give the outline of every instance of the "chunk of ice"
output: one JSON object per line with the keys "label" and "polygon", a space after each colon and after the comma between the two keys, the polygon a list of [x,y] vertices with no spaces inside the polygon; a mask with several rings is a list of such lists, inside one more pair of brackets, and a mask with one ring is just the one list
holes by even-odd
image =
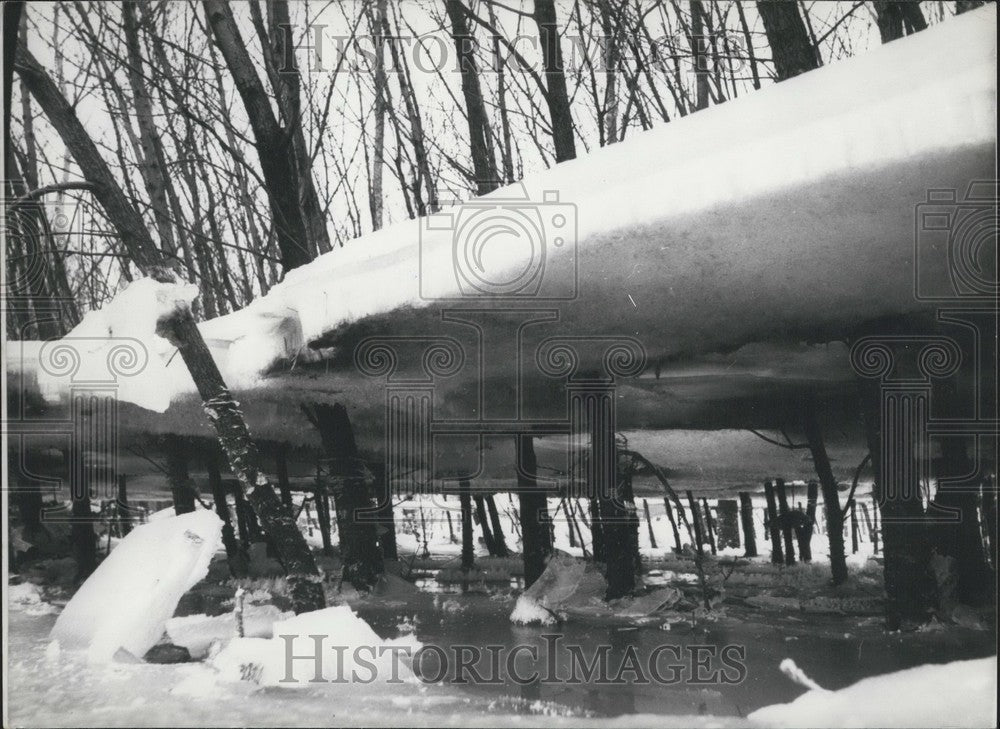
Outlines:
{"label": "chunk of ice", "polygon": [[209,562],[221,545],[221,520],[212,510],[201,510],[138,526],[117,546],[80,588],[57,619],[50,637],[59,641],[63,648],[87,648],[92,659],[109,660],[120,648],[140,658],[162,637],[167,620],[171,617],[182,595],[207,574]]}

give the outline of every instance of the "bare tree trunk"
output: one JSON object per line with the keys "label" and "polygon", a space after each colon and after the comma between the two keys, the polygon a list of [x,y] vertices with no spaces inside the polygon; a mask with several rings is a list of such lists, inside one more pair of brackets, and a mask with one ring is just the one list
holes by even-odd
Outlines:
{"label": "bare tree trunk", "polygon": [[471,502],[471,486],[468,480],[463,479],[459,483],[460,492],[459,496],[461,512],[462,530],[462,541],[461,562],[463,571],[471,571],[474,567],[474,547]]}
{"label": "bare tree trunk", "polygon": [[547,559],[552,549],[545,493],[539,489],[536,479],[537,465],[532,436],[520,435],[517,438],[516,456],[520,510],[520,517],[522,528],[522,550],[526,588],[535,582],[544,570]]}
{"label": "bare tree trunk", "polygon": [[653,521],[650,515],[647,499],[643,499],[643,506],[644,514],[647,524],[651,548],[656,549],[658,548],[653,527]]}
{"label": "bare tree trunk", "polygon": [[694,532],[695,550],[698,555],[702,555],[704,550],[703,543],[704,543],[703,524],[698,504],[691,490],[687,490],[686,493],[692,514],[692,521]]}
{"label": "bare tree trunk", "polygon": [[196,492],[194,484],[189,474],[187,453],[190,447],[185,438],[171,433],[163,437],[163,444],[165,449],[167,478],[170,486],[173,499],[175,513],[179,515],[195,511]]}
{"label": "bare tree trunk", "polygon": [[[414,195],[417,215],[422,216],[439,209],[437,182],[432,175],[423,124],[416,95],[409,77],[409,67],[405,54],[399,53],[398,44],[391,42],[389,46],[393,60],[393,67],[397,72],[397,80],[399,84],[410,128],[408,138],[413,148],[417,177],[412,188]],[[397,21],[396,28],[396,37],[402,36]],[[386,20],[385,35],[389,37],[389,24]],[[426,198],[423,197],[426,189]]]}
{"label": "bare tree trunk", "polygon": [[873,3],[882,42],[887,43],[927,28],[926,21],[918,3],[904,0],[875,0]]}
{"label": "bare tree trunk", "polygon": [[326,216],[318,194],[312,172],[312,157],[305,138],[301,105],[300,75],[295,59],[294,49],[291,45],[293,28],[290,18],[287,0],[268,0],[268,18],[277,83],[275,90],[283,118],[285,133],[291,135],[298,179],[299,200],[311,255],[315,256],[332,250],[326,222]]}
{"label": "bare tree trunk", "polygon": [[276,474],[282,502],[289,514],[294,516],[294,508],[288,472],[288,458],[289,448],[286,443],[282,443],[278,447],[275,458]]}
{"label": "bare tree trunk", "polygon": [[770,535],[772,547],[771,558],[771,562],[775,564],[783,564],[784,558],[781,542],[781,533],[776,504],[773,483],[769,480],[764,483],[764,489],[767,508],[767,525]]}
{"label": "bare tree trunk", "polygon": [[730,499],[718,499],[717,503],[718,527],[718,548],[735,548],[740,546],[739,525],[739,508],[736,500]]}
{"label": "bare tree trunk", "polygon": [[[297,612],[320,609],[325,603],[319,571],[304,539],[282,506],[270,483],[259,467],[259,457],[239,407],[233,399],[189,310],[178,310],[173,316],[160,322],[160,330],[177,348],[201,396],[206,412],[244,492],[270,535],[288,576],[294,607]],[[148,274],[169,282],[178,281],[177,275],[167,267],[136,210],[130,204],[71,107],[33,56],[25,48],[17,48],[17,71],[72,154],[88,182],[94,185],[94,193],[120,237],[134,264]]]}
{"label": "bare tree trunk", "polygon": [[984,0],[956,0],[956,14],[961,14],[968,11],[976,9],[984,5]]}
{"label": "bare tree trunk", "polygon": [[682,550],[682,546],[678,527],[669,498],[664,497],[664,503],[667,516],[671,526],[675,545],[674,551],[679,554]]}
{"label": "bare tree trunk", "polygon": [[604,562],[606,558],[606,554],[603,525],[600,516],[600,509],[596,498],[589,499],[590,519],[589,525],[591,532],[593,553],[595,562]]}
{"label": "bare tree trunk", "polygon": [[820,483],[823,496],[833,584],[841,584],[847,580],[847,572],[843,532],[843,512],[840,505],[836,480],[833,475],[815,410],[813,404],[807,404],[805,408],[804,421],[804,431]]}
{"label": "bare tree trunk", "polygon": [[795,557],[791,511],[789,507],[785,485],[783,479],[775,479],[775,491],[778,500],[779,520],[784,542],[784,553],[786,565],[791,565],[795,563]]}
{"label": "bare tree trunk", "polygon": [[757,1],[757,9],[763,23],[772,53],[777,81],[783,81],[820,66],[817,53],[811,42],[797,2],[775,2],[768,0]]}
{"label": "bare tree trunk", "polygon": [[455,44],[470,138],[470,147],[477,194],[484,195],[501,186],[493,150],[493,138],[480,84],[479,73],[474,54],[474,39],[470,32],[462,0],[445,0],[445,6],[451,25],[451,33]]}
{"label": "bare tree trunk", "polygon": [[711,551],[713,555],[717,554],[717,546],[714,521],[707,499],[703,498],[702,503],[707,530],[707,538]]}
{"label": "bare tree trunk", "polygon": [[216,511],[223,523],[222,532],[222,540],[227,556],[227,561],[232,577],[246,577],[247,569],[246,560],[240,549],[232,523],[228,501],[227,490],[223,482],[219,467],[217,448],[209,447],[206,459],[206,469]]}
{"label": "bare tree trunk", "polygon": [[386,0],[377,0],[375,4],[375,16],[370,20],[374,38],[376,40],[374,77],[375,107],[375,129],[373,137],[373,149],[369,201],[373,230],[380,230],[383,225],[383,177],[385,162],[385,126],[388,103],[387,99],[388,81],[385,69],[384,29],[387,25],[387,17]]}
{"label": "bare tree trunk", "polygon": [[709,72],[710,62],[707,57],[708,39],[704,30],[705,11],[701,0],[690,0],[691,24],[691,44],[695,69],[696,83],[696,110],[707,108],[710,99]]}
{"label": "bare tree trunk", "polygon": [[143,77],[143,62],[141,57],[136,14],[136,3],[132,0],[123,0],[122,13],[128,60],[128,76],[133,95],[134,106],[140,132],[141,156],[139,167],[151,204],[162,249],[171,255],[177,250],[169,213],[166,188],[169,182],[165,172],[166,165],[163,150],[153,119],[152,103],[148,91],[148,83]]}
{"label": "bare tree trunk", "polygon": [[560,44],[560,39],[554,0],[535,0],[533,18],[537,26],[541,45],[545,84],[544,96],[549,109],[556,163],[576,158],[574,129]]}
{"label": "bare tree trunk", "polygon": [[818,501],[819,485],[814,481],[810,481],[807,486],[807,506],[804,518],[796,526],[796,533],[799,549],[800,559],[804,562],[811,562],[812,557],[811,550],[811,538],[813,534],[815,523],[815,517]]}
{"label": "bare tree trunk", "polygon": [[378,505],[371,496],[366,478],[366,469],[360,457],[347,411],[342,404],[329,405],[318,403],[311,406],[303,406],[303,410],[318,431],[327,457],[331,489],[335,504],[344,580],[361,590],[370,590],[377,582],[384,570],[382,555],[379,549],[376,529]]}
{"label": "bare tree trunk", "polygon": [[474,497],[474,501],[476,506],[476,517],[478,521],[483,535],[483,539],[488,551],[489,555],[493,557],[498,556],[497,549],[486,511],[484,500],[482,494],[477,493]]}
{"label": "bare tree trunk", "polygon": [[310,250],[307,228],[299,201],[299,178],[294,147],[289,134],[279,124],[273,113],[267,94],[258,76],[227,0],[203,0],[214,38],[226,62],[242,100],[254,134],[261,169],[265,182],[283,267],[287,271],[309,262],[314,257]]}
{"label": "bare tree trunk", "polygon": [[505,541],[504,535],[498,512],[493,494],[488,494],[484,499],[491,525],[493,538],[497,556],[501,557],[505,557],[509,556],[509,551]]}
{"label": "bare tree trunk", "polygon": [[749,493],[745,492],[739,492],[740,508],[740,514],[745,546],[745,556],[749,558],[758,556],[753,518],[753,508],[751,499]]}

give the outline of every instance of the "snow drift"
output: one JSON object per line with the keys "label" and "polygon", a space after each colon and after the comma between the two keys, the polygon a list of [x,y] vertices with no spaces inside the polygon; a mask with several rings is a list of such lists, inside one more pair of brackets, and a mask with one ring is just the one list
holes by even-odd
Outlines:
{"label": "snow drift", "polygon": [[301,614],[273,624],[273,638],[234,638],[209,660],[209,664],[219,672],[221,680],[249,682],[256,685],[292,688],[310,688],[322,683],[381,682],[398,683],[413,677],[404,655],[412,655],[421,645],[410,636],[385,641],[346,604]]}
{"label": "snow drift", "polygon": [[202,510],[138,526],[119,544],[84,583],[59,615],[50,635],[61,647],[88,649],[91,659],[109,660],[120,648],[140,659],[163,636],[165,626],[185,592],[206,576],[211,558],[220,547],[222,522],[212,510]]}
{"label": "snow drift", "polygon": [[762,726],[775,727],[995,727],[997,723],[997,661],[995,657],[955,662],[941,665],[924,665],[914,668],[864,679],[846,688],[836,691],[811,690],[790,703],[764,707],[748,715],[751,721]]}

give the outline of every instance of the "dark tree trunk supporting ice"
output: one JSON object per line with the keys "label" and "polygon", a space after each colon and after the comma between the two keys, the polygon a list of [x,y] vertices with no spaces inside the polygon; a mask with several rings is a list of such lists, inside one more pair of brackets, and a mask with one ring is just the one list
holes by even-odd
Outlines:
{"label": "dark tree trunk supporting ice", "polygon": [[804,414],[804,431],[822,490],[828,538],[832,578],[834,584],[840,584],[847,580],[847,572],[843,530],[843,512],[840,505],[837,485],[824,444],[822,433],[813,404],[806,404]]}
{"label": "dark tree trunk supporting ice", "polygon": [[674,544],[674,550],[676,553],[680,553],[682,549],[680,535],[676,519],[674,513],[673,508],[670,503],[669,498],[664,497],[664,502],[666,513],[672,529]]}
{"label": "dark tree trunk supporting ice", "polygon": [[[342,578],[360,590],[369,590],[375,585],[384,570],[382,557],[377,538],[377,505],[371,496],[366,478],[367,469],[360,457],[347,411],[342,404],[317,403],[302,408],[318,431],[327,458],[326,465],[330,489],[335,505],[341,558],[343,563]],[[324,507],[317,498],[317,508]]]}
{"label": "dark tree trunk supporting ice", "polygon": [[693,495],[692,491],[687,490],[686,494],[692,514],[692,523],[694,531],[695,549],[696,553],[700,555],[703,554],[703,531],[702,520],[698,504]]}
{"label": "dark tree trunk supporting ice", "polygon": [[482,494],[477,493],[474,497],[476,509],[476,518],[478,521],[482,532],[485,545],[490,556],[498,556],[496,543],[491,529],[486,510],[484,498]]}
{"label": "dark tree trunk supporting ice", "polygon": [[596,498],[589,499],[590,525],[592,540],[593,555],[596,562],[605,562],[605,544],[603,528],[601,523],[599,506]]}
{"label": "dark tree trunk supporting ice", "polygon": [[658,548],[653,527],[653,523],[650,512],[647,500],[643,498],[643,508],[648,530],[651,548],[656,549]]}
{"label": "dark tree trunk supporting ice", "polygon": [[522,552],[525,576],[525,588],[530,587],[544,571],[547,559],[552,549],[548,518],[546,496],[537,484],[537,464],[532,436],[518,435],[517,440],[516,455],[522,536]]}
{"label": "dark tree trunk supporting ice", "polygon": [[702,498],[702,506],[704,513],[707,532],[707,538],[711,551],[713,555],[717,554],[717,545],[715,527],[714,521],[709,504],[706,498]]}
{"label": "dark tree trunk supporting ice", "polygon": [[505,557],[509,556],[509,550],[506,543],[499,515],[493,493],[485,496],[484,500],[490,521],[496,556],[501,557]]}
{"label": "dark tree trunk supporting ice", "polygon": [[[882,518],[882,532],[885,588],[886,592],[886,627],[891,630],[899,629],[904,621],[918,624],[926,621],[937,605],[936,589],[930,567],[931,543],[918,483],[904,482],[904,474],[908,472],[916,473],[915,467],[893,475],[897,483],[883,484],[881,394],[878,384],[865,389],[864,408],[865,425],[875,478],[875,488]],[[913,426],[904,420],[910,414],[896,402],[896,410],[890,412],[897,420],[886,425],[907,437],[906,429]]]}
{"label": "dark tree trunk supporting ice", "polygon": [[177,515],[193,512],[195,508],[195,488],[189,474],[187,451],[189,447],[184,438],[172,434],[164,436],[164,447],[166,455],[166,464],[167,476],[173,498],[174,508]]}
{"label": "dark tree trunk supporting ice", "polygon": [[460,492],[459,496],[461,513],[462,533],[462,542],[461,561],[463,570],[468,571],[474,568],[474,544],[471,501],[471,483],[464,479],[459,482]]}
{"label": "dark tree trunk supporting ice", "polygon": [[733,499],[719,499],[716,506],[718,518],[718,545],[720,549],[740,547],[741,543],[740,537],[739,508],[737,501]]}
{"label": "dark tree trunk supporting ice", "polygon": [[378,511],[379,521],[377,529],[378,533],[378,542],[382,552],[383,560],[398,560],[398,550],[393,503],[393,493],[385,473],[384,463],[377,463],[373,468],[375,482],[374,486],[376,493],[380,494],[379,499],[380,503]]}
{"label": "dark tree trunk supporting ice", "polygon": [[771,562],[777,564],[781,564],[785,561],[781,541],[781,534],[773,485],[771,481],[767,480],[764,485],[764,489],[767,508],[767,527],[770,535],[772,548],[771,555]]}
{"label": "dark tree trunk supporting ice", "polygon": [[291,490],[288,473],[288,455],[289,449],[288,445],[283,443],[279,445],[276,455],[275,463],[277,480],[282,502],[290,515],[294,515],[294,510]]}
{"label": "dark tree trunk supporting ice", "polygon": [[745,492],[739,492],[740,508],[740,516],[744,539],[746,557],[754,557],[758,556],[753,518],[753,508],[751,499],[749,493]]}
{"label": "dark tree trunk supporting ice", "polygon": [[210,488],[212,493],[216,512],[223,522],[222,533],[222,540],[227,556],[227,560],[230,572],[233,577],[246,577],[247,569],[245,555],[241,552],[232,523],[228,501],[227,491],[221,476],[218,456],[215,448],[210,447],[205,460],[206,469]]}
{"label": "dark tree trunk supporting ice", "polygon": [[784,545],[784,549],[785,565],[791,565],[795,563],[795,555],[791,512],[789,508],[786,488],[783,479],[775,479],[775,491],[778,500],[779,518]]}

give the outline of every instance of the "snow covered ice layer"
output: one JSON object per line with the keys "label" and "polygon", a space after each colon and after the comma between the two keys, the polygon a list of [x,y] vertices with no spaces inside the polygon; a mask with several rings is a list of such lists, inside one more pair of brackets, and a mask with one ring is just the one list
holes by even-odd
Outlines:
{"label": "snow covered ice layer", "polygon": [[[928,188],[956,187],[960,198],[972,180],[994,177],[996,89],[995,6],[988,6],[871,51],[688,116],[526,178],[516,189],[505,188],[473,201],[473,206],[508,206],[518,196],[521,207],[542,215],[573,206],[576,235],[547,259],[542,294],[576,289],[576,299],[559,301],[561,334],[631,333],[655,357],[730,349],[773,333],[835,336],[867,319],[909,312],[923,305],[914,298],[914,206],[926,200]],[[274,362],[317,356],[305,346],[320,337],[393,312],[409,312],[389,322],[385,334],[408,333],[414,317],[440,321],[440,302],[463,296],[451,258],[460,241],[451,227],[422,219],[391,225],[292,271],[266,295],[244,309],[199,325],[230,386],[251,386]],[[158,354],[167,365],[158,401],[195,390],[182,361],[170,351]],[[513,246],[508,257],[495,261],[497,277],[526,268],[523,247]],[[949,273],[943,257],[921,262],[921,276],[945,286]],[[26,370],[35,370],[30,343],[23,343]]]}
{"label": "snow covered ice layer", "polygon": [[218,671],[222,680],[245,681],[264,686],[299,688],[315,687],[318,683],[381,682],[397,683],[412,678],[413,674],[403,656],[405,651],[412,655],[421,645],[410,636],[389,640],[381,639],[347,604],[301,614],[273,624],[273,638],[234,638],[208,662]]}
{"label": "snow covered ice layer", "polygon": [[221,545],[221,520],[212,510],[201,510],[138,526],[117,546],[80,588],[57,619],[50,636],[64,648],[88,649],[91,659],[109,660],[120,648],[140,659],[163,636],[166,623],[172,616],[182,595],[206,576],[211,559]]}

